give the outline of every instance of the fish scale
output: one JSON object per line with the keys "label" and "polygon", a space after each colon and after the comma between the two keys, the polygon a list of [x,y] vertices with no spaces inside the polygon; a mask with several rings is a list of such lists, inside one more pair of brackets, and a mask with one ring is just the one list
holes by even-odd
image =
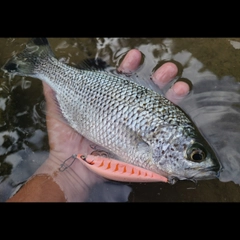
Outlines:
{"label": "fish scale", "polygon": [[220,166],[214,152],[208,143],[202,136],[190,118],[178,107],[163,96],[120,75],[98,70],[91,67],[84,69],[78,69],[58,61],[55,57],[46,39],[32,39],[28,44],[25,50],[11,59],[4,65],[3,70],[16,75],[34,77],[46,82],[55,91],[58,104],[63,115],[72,128],[96,144],[103,147],[122,161],[130,163],[147,169],[167,177],[169,179],[208,179],[215,178],[219,172]]}

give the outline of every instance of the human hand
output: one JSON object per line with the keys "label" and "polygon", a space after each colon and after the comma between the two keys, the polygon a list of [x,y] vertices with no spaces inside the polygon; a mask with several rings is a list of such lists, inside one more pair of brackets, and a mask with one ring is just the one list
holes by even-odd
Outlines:
{"label": "human hand", "polygon": [[[35,173],[34,176],[45,174],[50,175],[59,186],[63,192],[67,201],[85,201],[88,195],[89,190],[92,185],[103,180],[103,178],[92,172],[81,162],[77,160],[70,159],[66,164],[72,164],[65,171],[59,171],[61,164],[72,155],[80,153],[86,155],[93,153],[92,143],[88,140],[73,130],[63,119],[56,103],[53,90],[45,83],[43,83],[44,94],[46,101],[46,119],[49,141],[50,150],[48,159],[44,163]],[[178,70],[176,65],[170,62],[164,64],[153,73],[152,80],[161,88],[165,87],[177,74]],[[133,49],[128,52],[118,68],[118,72],[129,73],[134,71],[139,67],[142,56],[141,52],[136,49]],[[189,91],[189,86],[184,82],[179,81],[172,86],[172,88],[167,91],[166,96],[172,102],[177,103],[187,95]]]}
{"label": "human hand", "polygon": [[[152,78],[153,82],[161,89],[165,87],[177,74],[178,73],[178,69],[176,65],[174,63],[168,62],[169,63],[165,63],[160,67],[153,73]],[[136,49],[131,49],[126,55],[117,70],[121,73],[130,73],[134,71],[139,67],[142,57],[142,55],[140,51]],[[189,93],[190,89],[189,85],[185,82],[183,81],[179,81],[175,83],[174,83],[172,87],[166,92],[165,97],[171,101],[176,104],[178,103]]]}
{"label": "human hand", "polygon": [[[59,117],[58,108],[53,100],[53,92],[47,84],[43,83],[47,107],[47,126],[48,130],[50,151],[49,160],[58,160],[60,164],[64,160],[68,158],[74,153],[89,154],[93,151],[91,142],[76,132],[63,121]],[[153,73],[152,78],[155,84],[162,88],[172,80],[177,75],[178,71],[177,66],[170,62],[164,64]],[[80,176],[77,184],[84,182],[83,186],[89,187],[96,182],[101,181],[101,178],[87,169],[80,161],[74,161],[71,167],[75,171],[77,176]],[[127,73],[133,72],[139,67],[142,57],[142,55],[140,51],[136,49],[132,49],[127,54],[118,68],[118,72]],[[172,102],[177,103],[187,95],[189,91],[189,87],[187,83],[179,81],[174,84],[166,93],[166,97]]]}

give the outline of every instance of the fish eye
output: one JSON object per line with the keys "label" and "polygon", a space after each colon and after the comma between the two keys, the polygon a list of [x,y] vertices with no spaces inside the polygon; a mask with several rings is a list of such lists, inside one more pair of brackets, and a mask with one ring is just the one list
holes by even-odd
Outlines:
{"label": "fish eye", "polygon": [[191,154],[191,156],[190,156],[192,161],[197,161],[197,162],[201,161],[205,159],[205,155],[203,151],[199,149],[194,149]]}
{"label": "fish eye", "polygon": [[195,143],[194,145],[193,143],[193,147],[192,145],[187,152],[187,154],[188,160],[196,162],[203,162],[201,161],[205,160],[206,156],[207,155],[205,150],[202,145],[201,145],[197,143]]}

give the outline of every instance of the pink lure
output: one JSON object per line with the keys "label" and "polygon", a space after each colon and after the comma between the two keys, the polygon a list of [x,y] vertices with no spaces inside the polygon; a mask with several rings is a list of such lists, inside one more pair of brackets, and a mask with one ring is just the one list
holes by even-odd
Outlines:
{"label": "pink lure", "polygon": [[88,168],[92,171],[108,179],[117,181],[126,182],[168,182],[167,178],[165,177],[145,169],[126,163],[110,158],[106,158],[101,156],[88,155],[86,156],[81,154],[77,154],[76,158],[82,161],[85,165]]}

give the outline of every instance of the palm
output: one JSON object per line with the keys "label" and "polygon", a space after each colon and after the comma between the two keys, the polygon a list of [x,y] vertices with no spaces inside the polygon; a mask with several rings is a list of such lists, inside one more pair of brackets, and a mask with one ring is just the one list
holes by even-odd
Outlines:
{"label": "palm", "polygon": [[58,111],[58,108],[54,101],[52,101],[53,93],[50,87],[45,83],[43,83],[44,91],[47,107],[47,115],[46,117],[47,121],[47,125],[49,137],[50,154],[55,155],[53,156],[63,161],[69,157],[74,154],[80,153],[87,154],[93,151],[90,146],[91,142],[76,132],[69,126],[67,125],[61,117]]}

